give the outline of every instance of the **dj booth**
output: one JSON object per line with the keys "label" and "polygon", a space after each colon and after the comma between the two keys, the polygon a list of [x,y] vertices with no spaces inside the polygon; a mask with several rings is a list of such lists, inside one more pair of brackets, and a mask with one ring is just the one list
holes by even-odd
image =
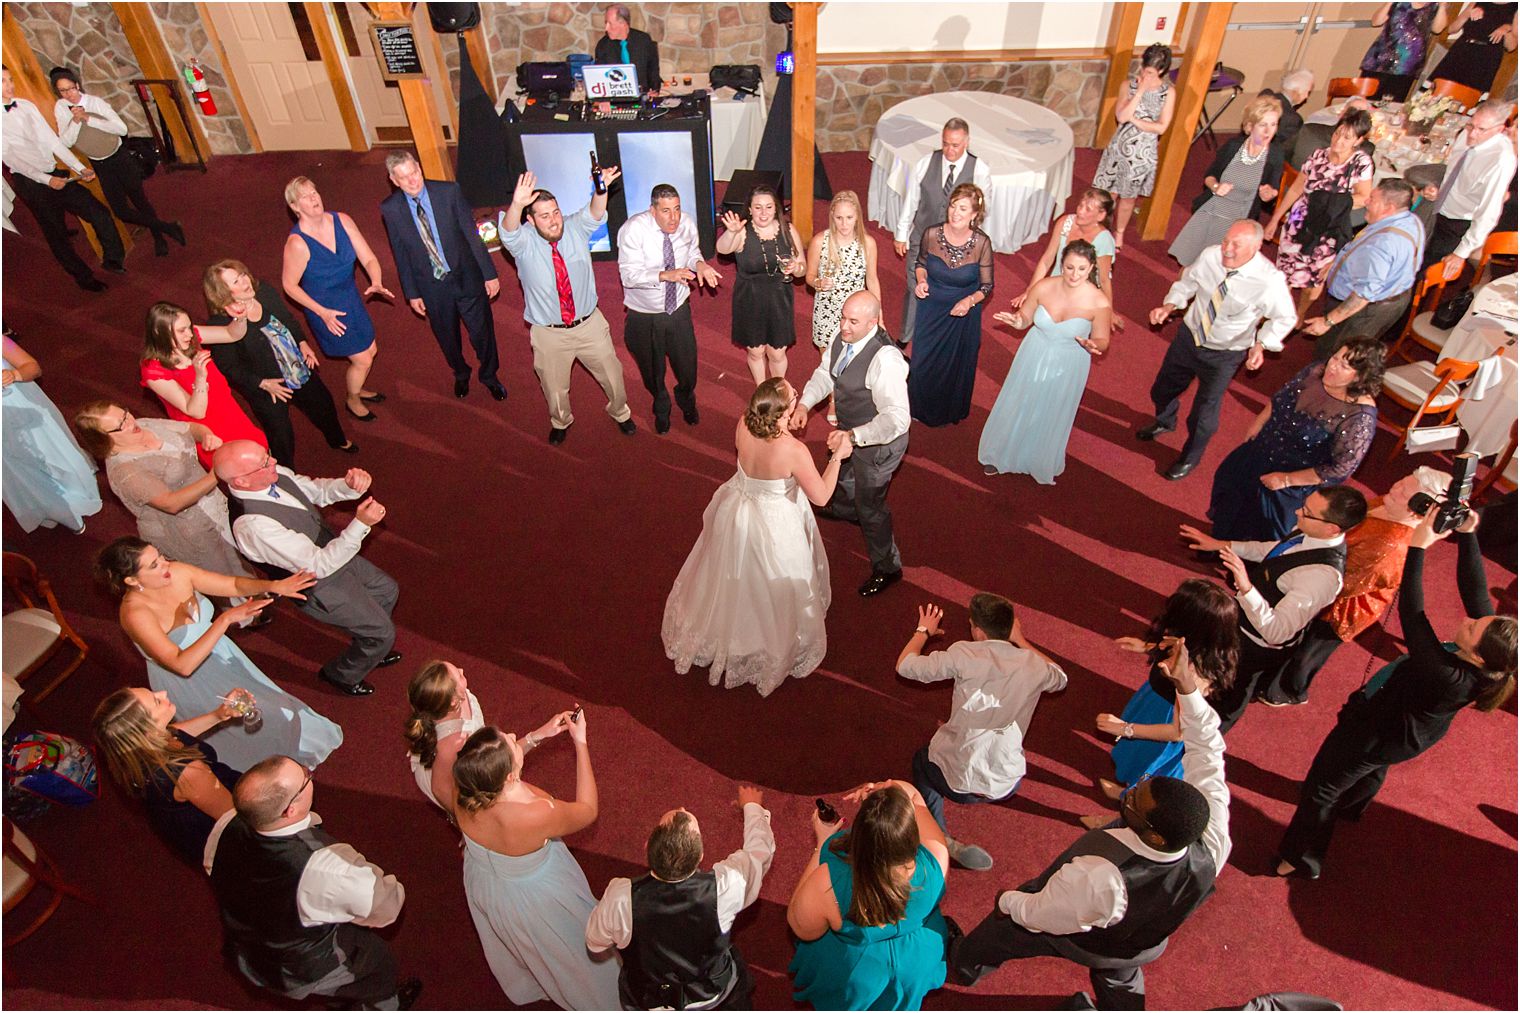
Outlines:
{"label": "dj booth", "polygon": [[649,193],[656,184],[669,183],[679,191],[682,209],[696,220],[703,256],[713,256],[716,238],[710,107],[707,95],[695,94],[677,97],[658,98],[601,112],[592,102],[562,100],[550,105],[540,101],[527,106],[518,121],[505,124],[511,164],[524,165],[537,176],[539,186],[554,193],[566,216],[584,207],[592,196],[591,151],[601,166],[619,166],[623,176],[611,187],[606,223],[592,238],[591,247],[595,259],[613,259],[617,232],[630,215],[649,209]]}

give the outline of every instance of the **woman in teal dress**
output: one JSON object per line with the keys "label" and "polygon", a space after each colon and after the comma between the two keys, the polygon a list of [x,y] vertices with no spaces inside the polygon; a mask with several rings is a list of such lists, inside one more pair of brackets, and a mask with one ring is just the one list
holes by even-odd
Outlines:
{"label": "woman in teal dress", "polygon": [[[156,547],[138,538],[122,537],[106,546],[96,558],[96,574],[122,599],[118,621],[147,661],[148,681],[154,692],[163,691],[179,713],[202,714],[214,711],[239,687],[252,693],[257,710],[236,723],[228,722],[204,737],[224,763],[236,770],[246,770],[269,756],[286,755],[309,769],[317,767],[343,740],[342,729],[278,686],[227,636],[227,631],[271,604],[273,595],[305,599],[301,592],[315,583],[315,575],[305,570],[279,581],[226,576],[166,558]],[[207,594],[248,600],[214,615]]]}
{"label": "woman in teal dress", "polygon": [[945,984],[948,927],[939,909],[949,863],[945,838],[915,787],[901,780],[866,784],[843,797],[861,803],[853,829],[824,823],[815,811],[812,823],[819,846],[795,889],[787,910],[788,923],[800,941],[790,968],[796,988],[794,998],[820,1009],[857,1010],[917,1010],[927,993]]}
{"label": "woman in teal dress", "polygon": [[1019,349],[981,435],[978,456],[987,475],[1026,473],[1042,484],[1051,484],[1064,471],[1066,447],[1085,386],[1092,357],[1103,353],[1109,346],[1112,306],[1098,285],[1096,250],[1090,242],[1074,240],[1067,244],[1062,256],[1060,275],[1040,280],[1031,287],[1017,312],[996,314],[995,319],[1019,329],[1033,325]]}
{"label": "woman in teal dress", "polygon": [[[1218,582],[1193,577],[1181,583],[1143,638],[1121,637],[1115,641],[1121,649],[1147,655],[1151,673],[1131,697],[1120,716],[1102,712],[1096,719],[1097,732],[1114,736],[1114,779],[1099,777],[1095,783],[1109,800],[1117,803],[1125,788],[1145,778],[1162,776],[1181,778],[1184,748],[1175,708],[1175,686],[1158,664],[1166,657],[1170,637],[1184,639],[1201,691],[1209,698],[1232,685],[1239,656],[1238,610],[1235,600]],[[1085,826],[1096,828],[1108,825],[1114,818],[1111,813],[1081,817]]]}
{"label": "woman in teal dress", "polygon": [[36,382],[42,371],[37,361],[7,336],[3,338],[3,373],[0,378],[0,461],[4,464],[0,482],[4,503],[24,532],[60,524],[77,532],[85,530],[85,518],[98,512],[102,506],[93,466],[68,429],[60,412]]}

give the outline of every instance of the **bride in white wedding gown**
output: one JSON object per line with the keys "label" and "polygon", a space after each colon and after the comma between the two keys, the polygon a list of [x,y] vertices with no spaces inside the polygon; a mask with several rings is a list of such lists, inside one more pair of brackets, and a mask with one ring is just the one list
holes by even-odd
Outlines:
{"label": "bride in white wedding gown", "polygon": [[820,476],[807,447],[788,432],[788,422],[797,404],[797,394],[784,378],[771,378],[757,387],[736,430],[737,474],[717,490],[703,515],[703,530],[681,570],[667,600],[662,625],[663,646],[680,674],[694,666],[709,666],[709,683],[729,687],[753,683],[764,697],[789,677],[804,677],[816,668],[826,654],[825,614],[831,599],[828,564],[810,504],[825,505],[833,495],[842,460],[851,453],[850,442],[842,440]]}

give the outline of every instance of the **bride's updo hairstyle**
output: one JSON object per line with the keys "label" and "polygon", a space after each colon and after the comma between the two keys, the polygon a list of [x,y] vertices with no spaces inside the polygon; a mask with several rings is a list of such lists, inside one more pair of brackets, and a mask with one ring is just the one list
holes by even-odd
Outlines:
{"label": "bride's updo hairstyle", "polygon": [[457,756],[453,772],[459,807],[469,812],[480,812],[491,807],[504,790],[509,776],[513,773],[515,766],[513,755],[499,729],[493,726],[485,726],[473,733],[462,746]]}
{"label": "bride's updo hairstyle", "polygon": [[782,434],[782,421],[791,407],[791,401],[786,394],[786,382],[784,378],[776,377],[765,380],[757,387],[751,398],[744,416],[744,422],[747,429],[756,438],[764,440],[774,439]]}

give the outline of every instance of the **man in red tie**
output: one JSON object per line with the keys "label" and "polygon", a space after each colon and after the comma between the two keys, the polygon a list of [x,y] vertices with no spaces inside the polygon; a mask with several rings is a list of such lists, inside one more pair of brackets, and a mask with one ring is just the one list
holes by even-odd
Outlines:
{"label": "man in red tie", "polygon": [[550,444],[562,444],[574,419],[569,402],[570,373],[576,361],[582,362],[602,387],[608,398],[606,410],[626,436],[636,431],[626,399],[623,372],[605,319],[599,310],[589,247],[589,236],[605,221],[609,185],[621,175],[617,167],[601,168],[602,187],[582,209],[565,218],[553,194],[537,187],[533,172],[524,173],[517,182],[511,206],[498,217],[498,231],[503,245],[515,260],[524,298],[534,363],[551,416]]}

